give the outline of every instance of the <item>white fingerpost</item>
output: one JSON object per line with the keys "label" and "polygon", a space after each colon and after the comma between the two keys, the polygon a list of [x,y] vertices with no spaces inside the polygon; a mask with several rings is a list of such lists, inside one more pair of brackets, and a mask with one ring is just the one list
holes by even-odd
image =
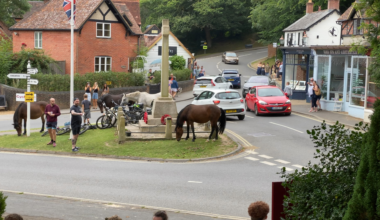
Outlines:
{"label": "white fingerpost", "polygon": [[[27,102],[27,127],[26,125],[27,133],[27,137],[31,136],[30,135],[30,119],[31,121],[30,116],[30,102]],[[29,61],[28,59],[27,70],[27,92],[30,92],[30,82],[29,84],[30,78],[30,73],[29,69],[31,69],[30,59]]]}
{"label": "white fingerpost", "polygon": [[[71,27],[71,51],[70,70],[70,101],[69,106],[71,106],[74,98],[74,1],[76,0],[71,0],[71,17],[70,21]],[[73,137],[73,135],[71,131],[70,133],[70,139],[74,138]]]}

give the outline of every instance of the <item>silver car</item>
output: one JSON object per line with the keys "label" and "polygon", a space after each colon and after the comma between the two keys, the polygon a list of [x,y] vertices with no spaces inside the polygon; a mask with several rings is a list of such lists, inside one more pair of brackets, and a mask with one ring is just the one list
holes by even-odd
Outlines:
{"label": "silver car", "polygon": [[239,59],[235,52],[231,52],[227,51],[228,52],[224,52],[222,56],[222,62],[226,63],[226,64],[228,63],[237,64],[239,63]]}
{"label": "silver car", "polygon": [[251,76],[248,81],[245,81],[245,83],[243,87],[242,94],[242,95],[244,99],[246,95],[251,87],[255,86],[266,85],[276,85],[275,81],[274,81],[268,76]]}

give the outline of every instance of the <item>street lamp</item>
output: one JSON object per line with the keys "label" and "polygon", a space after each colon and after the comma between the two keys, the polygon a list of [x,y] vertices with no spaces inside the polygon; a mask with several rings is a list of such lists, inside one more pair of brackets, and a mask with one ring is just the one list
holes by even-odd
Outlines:
{"label": "street lamp", "polygon": [[283,36],[281,36],[280,41],[280,45],[284,45],[284,40]]}
{"label": "street lamp", "polygon": [[303,42],[304,42],[303,46],[306,46],[308,42],[308,37],[305,31],[303,37]]}

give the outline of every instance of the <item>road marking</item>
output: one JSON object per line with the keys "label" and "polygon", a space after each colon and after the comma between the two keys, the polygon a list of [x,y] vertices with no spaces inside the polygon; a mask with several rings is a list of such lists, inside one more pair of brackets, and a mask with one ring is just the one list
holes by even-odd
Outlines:
{"label": "road marking", "polygon": [[266,161],[261,161],[261,163],[272,166],[276,165],[277,164]]}
{"label": "road marking", "polygon": [[250,160],[255,161],[259,160],[259,159],[251,157],[246,157],[244,158]]}
{"label": "road marking", "polygon": [[219,68],[219,63],[220,65],[221,61],[219,61],[216,66],[219,71],[222,72]]}
{"label": "road marking", "polygon": [[269,159],[274,158],[266,155],[265,155],[257,155],[264,158]]}
{"label": "road marking", "polygon": [[295,165],[291,165],[298,168],[301,168],[302,170],[303,166],[297,164],[293,164]]}
{"label": "road marking", "polygon": [[285,168],[286,170],[287,171],[293,171],[293,169],[292,168],[284,167],[280,167],[282,166],[278,167],[278,168],[282,168],[280,169]]}
{"label": "road marking", "polygon": [[203,182],[197,181],[187,181],[190,183],[198,183],[198,184]]}
{"label": "road marking", "polygon": [[255,117],[247,116],[247,115],[244,117],[253,118]]}
{"label": "road marking", "polygon": [[291,163],[290,162],[279,159],[274,161],[279,162],[285,164]]}
{"label": "road marking", "polygon": [[245,151],[250,154],[259,154],[257,152],[250,150]]}
{"label": "road marking", "polygon": [[300,133],[305,133],[303,132],[290,127],[283,125],[272,122],[269,123],[273,124],[284,127],[289,129]]}
{"label": "road marking", "polygon": [[228,129],[225,129],[225,130],[237,138],[244,143],[242,144],[246,146],[249,147],[247,146],[252,146],[252,144],[251,144],[246,140],[242,137],[234,132]]}
{"label": "road marking", "polygon": [[[242,220],[249,220],[249,218],[236,216],[232,216],[222,215],[210,213],[200,212],[185,210],[176,209],[160,207],[152,206],[141,205],[137,204],[125,203],[111,201],[99,200],[81,198],[55,195],[43,194],[27,192],[21,192],[23,193],[21,194],[53,198],[69,200],[74,201],[79,201],[93,203],[102,204],[106,205],[109,204],[125,206],[134,207],[144,207],[144,209],[161,210],[173,212],[178,213],[187,214],[217,218],[225,219]],[[17,194],[21,193],[20,191],[6,190],[0,189],[0,191],[5,192]]]}

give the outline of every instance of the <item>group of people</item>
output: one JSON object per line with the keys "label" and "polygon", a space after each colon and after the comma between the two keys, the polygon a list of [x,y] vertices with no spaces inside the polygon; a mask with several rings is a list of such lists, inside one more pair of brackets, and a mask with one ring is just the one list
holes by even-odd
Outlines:
{"label": "group of people", "polygon": [[[92,103],[92,107],[94,109],[98,109],[97,102],[99,95],[99,89],[97,81],[96,83],[95,81],[93,85],[91,88],[90,82],[87,82],[86,86],[85,87],[85,94],[87,94],[88,101]],[[108,83],[104,83],[104,85],[102,89],[102,94],[100,95],[104,95],[109,93],[109,88],[107,84]],[[91,101],[92,99],[92,102]]]}
{"label": "group of people", "polygon": [[195,81],[198,78],[205,76],[205,70],[203,66],[199,66],[197,63],[197,61],[195,61],[194,64],[193,72],[192,77]]}
{"label": "group of people", "polygon": [[259,62],[258,66],[257,67],[257,75],[263,75],[268,76],[270,71],[270,67],[268,61],[265,65],[263,62]]}

